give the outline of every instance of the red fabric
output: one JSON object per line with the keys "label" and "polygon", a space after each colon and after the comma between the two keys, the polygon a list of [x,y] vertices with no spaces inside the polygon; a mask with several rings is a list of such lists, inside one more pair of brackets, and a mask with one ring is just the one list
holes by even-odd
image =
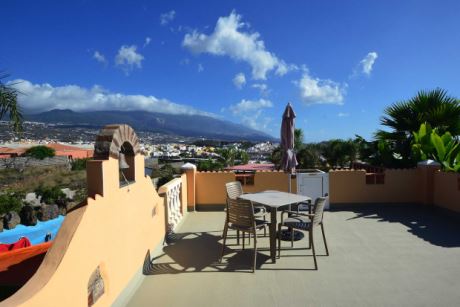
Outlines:
{"label": "red fabric", "polygon": [[10,251],[27,247],[31,246],[31,244],[28,238],[24,237],[21,237],[17,242],[9,244],[0,244],[0,253],[6,252]]}
{"label": "red fabric", "polygon": [[4,253],[0,253],[0,287],[3,285],[24,285],[31,276],[36,272],[48,250],[52,246],[52,241],[20,249],[14,250]]}

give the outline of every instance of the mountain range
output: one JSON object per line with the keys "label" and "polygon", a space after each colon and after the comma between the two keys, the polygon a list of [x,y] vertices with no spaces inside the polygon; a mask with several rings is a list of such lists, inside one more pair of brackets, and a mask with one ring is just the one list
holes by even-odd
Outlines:
{"label": "mountain range", "polygon": [[55,109],[46,112],[35,114],[29,114],[25,116],[25,120],[39,122],[72,125],[86,125],[92,127],[101,127],[108,124],[114,124],[121,123],[130,125],[136,130],[178,135],[182,136],[212,139],[230,141],[246,140],[251,141],[273,141],[275,138],[263,132],[238,124],[228,121],[212,117],[199,115],[170,114],[141,111],[103,111],[77,112],[70,110]]}

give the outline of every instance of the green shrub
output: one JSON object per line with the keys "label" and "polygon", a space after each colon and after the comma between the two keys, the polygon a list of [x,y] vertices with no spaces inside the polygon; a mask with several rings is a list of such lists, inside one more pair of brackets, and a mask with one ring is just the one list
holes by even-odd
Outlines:
{"label": "green shrub", "polygon": [[447,131],[442,134],[443,135],[438,134],[438,129],[434,128],[433,129],[429,123],[421,124],[418,132],[413,132],[412,150],[412,154],[415,160],[417,161],[429,159],[433,159],[440,163],[444,171],[449,171],[460,172],[460,143]]}
{"label": "green shrub", "polygon": [[23,205],[23,199],[22,201],[23,196],[19,193],[10,192],[6,192],[6,193],[0,195],[0,215],[6,214],[7,213],[11,211],[19,212],[21,209]]}
{"label": "green shrub", "polygon": [[173,179],[176,172],[174,168],[169,164],[164,164],[159,170],[158,174],[160,178],[159,179],[157,185],[157,187],[160,187]]}
{"label": "green shrub", "polygon": [[58,204],[65,203],[66,199],[66,195],[62,192],[61,188],[57,186],[53,187],[47,187],[39,186],[35,191],[35,192],[37,196],[41,196],[41,202],[43,202],[47,204]]}
{"label": "green shrub", "polygon": [[86,170],[86,164],[89,159],[90,158],[83,158],[81,159],[74,159],[71,163],[71,170],[73,171]]}
{"label": "green shrub", "polygon": [[197,166],[198,171],[219,171],[224,169],[224,165],[222,162],[211,160],[213,159],[207,159],[209,160],[204,160],[199,162]]}
{"label": "green shrub", "polygon": [[42,160],[48,157],[54,157],[55,155],[55,150],[52,148],[46,146],[40,145],[39,146],[35,146],[30,148],[26,150],[25,155],[34,158]]}

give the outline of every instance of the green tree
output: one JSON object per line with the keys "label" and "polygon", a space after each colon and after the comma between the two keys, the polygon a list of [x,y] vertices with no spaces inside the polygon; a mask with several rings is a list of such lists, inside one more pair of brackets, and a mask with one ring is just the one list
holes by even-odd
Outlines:
{"label": "green tree", "polygon": [[281,164],[282,156],[282,151],[280,146],[276,146],[278,147],[274,148],[270,155],[270,156],[269,160],[274,164],[276,169],[279,169]]}
{"label": "green tree", "polygon": [[236,148],[234,147],[230,147],[226,148],[223,148],[218,150],[217,153],[219,154],[225,165],[226,166],[232,166],[235,164],[236,154]]}
{"label": "green tree", "polygon": [[428,123],[421,125],[418,131],[413,133],[414,137],[412,145],[412,151],[416,161],[429,159],[433,159],[440,163],[442,167],[445,171],[451,171],[460,172],[460,143],[455,139],[452,136],[448,131],[441,135],[437,134],[437,129],[432,129]]}
{"label": "green tree", "polygon": [[75,159],[71,162],[71,170],[73,171],[86,170],[86,164],[89,159],[90,161],[90,158],[84,158],[78,159],[79,158]]}
{"label": "green tree", "polygon": [[57,186],[51,187],[46,187],[40,186],[33,192],[35,192],[37,196],[41,196],[41,202],[43,202],[47,204],[59,204],[59,205],[63,204],[67,200],[66,196],[64,192],[62,192],[61,188]]}
{"label": "green tree", "polygon": [[223,149],[218,149],[217,152],[219,154],[222,161],[225,166],[232,166],[242,164],[247,164],[249,160],[249,156],[245,150],[239,149],[233,146],[232,147],[222,148]]}
{"label": "green tree", "polygon": [[219,171],[224,169],[224,165],[222,162],[213,160],[212,159],[208,159],[206,160],[200,161],[197,166],[198,171]]}
{"label": "green tree", "polygon": [[0,215],[2,215],[7,213],[11,211],[19,212],[21,209],[23,205],[23,199],[22,201],[23,196],[22,194],[11,192],[7,192],[0,194]]}
{"label": "green tree", "polygon": [[238,164],[247,164],[249,161],[249,156],[245,150],[240,150],[242,149],[238,150],[237,151],[235,157],[235,163]]}
{"label": "green tree", "polygon": [[54,157],[55,155],[55,150],[52,148],[42,145],[37,145],[39,146],[34,146],[26,150],[25,155],[34,158],[42,160],[49,157]]}
{"label": "green tree", "polygon": [[328,163],[329,167],[348,167],[351,163],[357,159],[358,148],[357,144],[350,139],[348,140],[335,139],[327,142],[323,143],[322,148],[322,154]]}
{"label": "green tree", "polygon": [[[380,130],[376,132],[376,139],[387,142],[389,148],[399,159],[396,158],[390,163],[402,166],[414,166],[416,161],[412,160],[411,149],[411,144],[413,140],[413,132],[418,130],[421,124],[427,122],[441,134],[448,131],[454,136],[460,135],[460,102],[455,98],[447,95],[447,92],[441,89],[437,89],[430,91],[419,91],[416,96],[406,101],[398,102],[386,108],[384,112],[385,114],[381,119],[381,124],[389,128],[390,131]],[[399,162],[394,160],[400,160]]]}
{"label": "green tree", "polygon": [[19,106],[17,96],[18,98],[18,91],[11,85],[7,85],[2,82],[2,80],[10,76],[4,73],[0,73],[0,121],[6,115],[8,114],[10,123],[12,127],[14,132],[19,133],[23,132],[23,117],[22,112]]}
{"label": "green tree", "polygon": [[152,174],[152,177],[159,177],[158,184],[157,182],[157,187],[160,187],[173,179],[175,174],[176,174],[176,170],[174,168],[171,164],[165,163],[158,171],[156,175]]}
{"label": "green tree", "polygon": [[302,129],[295,129],[294,134],[294,147],[295,151],[299,152],[304,146],[304,134]]}
{"label": "green tree", "polygon": [[297,152],[298,168],[303,169],[323,168],[324,166],[321,159],[321,149],[319,145],[317,144],[312,143],[308,144],[305,144],[301,150]]}

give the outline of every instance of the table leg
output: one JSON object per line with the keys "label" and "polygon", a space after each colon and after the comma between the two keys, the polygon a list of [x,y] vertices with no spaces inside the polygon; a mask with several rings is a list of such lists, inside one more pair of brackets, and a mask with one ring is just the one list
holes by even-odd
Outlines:
{"label": "table leg", "polygon": [[270,236],[270,255],[273,263],[276,263],[276,238],[277,218],[277,210],[276,206],[271,208],[271,213]]}

